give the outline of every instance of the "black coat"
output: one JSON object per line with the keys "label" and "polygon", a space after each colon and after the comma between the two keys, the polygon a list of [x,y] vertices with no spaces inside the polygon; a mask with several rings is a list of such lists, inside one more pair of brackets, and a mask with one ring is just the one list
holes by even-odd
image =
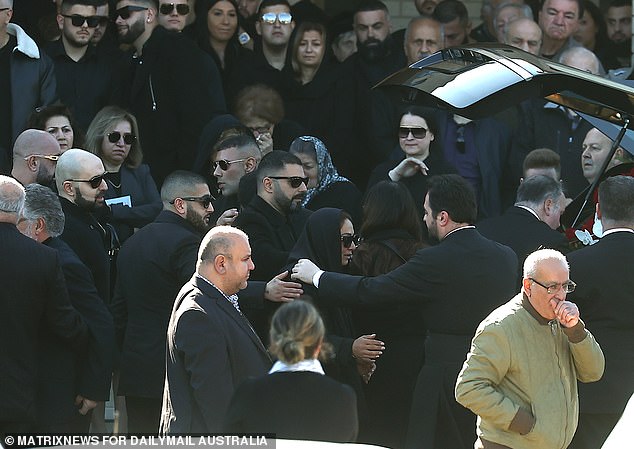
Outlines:
{"label": "black coat", "polygon": [[118,103],[130,109],[138,120],[140,136],[144,149],[144,162],[149,165],[159,188],[168,174],[177,169],[190,170],[194,163],[198,141],[202,130],[214,113],[222,112],[226,109],[220,76],[214,62],[188,38],[177,33],[171,33],[158,25],[144,46],[141,59],[126,58],[118,83],[120,87],[117,97]]}
{"label": "black coat", "polygon": [[16,429],[4,427],[7,422],[25,425],[34,423],[36,418],[36,394],[38,370],[38,337],[41,327],[46,326],[67,344],[79,351],[84,351],[88,336],[88,330],[84,321],[70,303],[58,252],[34,241],[20,233],[14,224],[2,222],[0,226],[0,282],[3,287],[0,291],[0,370],[0,431],[4,432]]}
{"label": "black coat", "polygon": [[79,312],[86,323],[90,332],[87,351],[80,356],[74,353],[65,342],[45,327],[40,336],[39,360],[38,411],[38,431],[59,432],[88,432],[89,420],[83,420],[74,403],[76,394],[97,401],[107,401],[110,395],[110,386],[115,354],[114,326],[112,316],[98,294],[90,272],[68,245],[59,238],[50,238],[43,244],[57,250],[72,306]]}
{"label": "black coat", "polygon": [[231,397],[238,385],[249,377],[261,376],[269,370],[271,361],[265,348],[245,317],[215,288],[196,273],[181,290],[175,302],[167,331],[167,366],[160,432],[170,434],[220,432]]}
{"label": "black coat", "polygon": [[358,428],[355,392],[349,387],[316,372],[280,372],[245,381],[235,392],[228,410],[224,431],[239,433],[275,433],[277,438],[341,442],[355,442]]}
{"label": "black coat", "polygon": [[325,207],[331,207],[345,210],[351,215],[353,223],[360,227],[362,219],[362,194],[356,186],[351,182],[343,181],[339,181],[331,184],[323,191],[317,194],[307,203],[306,208],[312,211],[315,211]]}
{"label": "black coat", "polygon": [[112,308],[117,328],[118,339],[122,346],[119,389],[119,394],[151,398],[161,398],[164,384],[166,332],[174,301],[180,289],[194,273],[199,244],[202,236],[184,219],[171,211],[162,211],[154,222],[141,229],[126,241],[119,254],[117,264],[118,274]]}
{"label": "black coat", "polygon": [[570,278],[578,284],[576,290],[569,295],[569,299],[577,304],[586,327],[592,332],[601,346],[605,357],[605,371],[600,381],[586,384],[579,383],[580,414],[621,414],[629,398],[634,392],[634,347],[632,343],[634,339],[634,277],[631,270],[634,265],[634,234],[629,232],[616,232],[605,236],[595,244],[570,253],[567,257],[570,265]]}
{"label": "black coat", "polygon": [[318,292],[321,303],[377,305],[404,302],[421,305],[425,326],[429,332],[425,349],[425,363],[420,373],[413,399],[407,447],[425,447],[435,439],[442,447],[471,448],[475,440],[475,416],[459,405],[454,399],[453,390],[457,376],[468,351],[470,341],[479,323],[494,309],[512,297],[516,289],[517,257],[511,249],[483,237],[473,227],[455,231],[443,239],[439,245],[420,250],[406,263],[389,273],[375,277],[355,277],[327,272],[321,276]]}
{"label": "black coat", "polygon": [[99,295],[106,305],[110,303],[110,260],[106,243],[107,236],[105,228],[99,223],[91,213],[60,196],[60,201],[65,217],[65,226],[61,237],[77,255],[83,264],[87,266],[91,273]]}

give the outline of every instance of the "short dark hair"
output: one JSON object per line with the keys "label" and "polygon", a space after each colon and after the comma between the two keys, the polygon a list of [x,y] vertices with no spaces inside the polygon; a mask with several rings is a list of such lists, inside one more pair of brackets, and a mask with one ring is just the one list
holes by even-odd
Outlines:
{"label": "short dark hair", "polygon": [[461,0],[444,0],[437,4],[432,15],[433,19],[434,18],[442,24],[448,23],[458,18],[461,25],[466,26],[469,21],[469,16],[467,8]]}
{"label": "short dark hair", "polygon": [[206,179],[202,176],[193,172],[182,170],[176,170],[167,176],[164,181],[160,191],[162,203],[168,203],[176,198],[184,196],[192,196],[197,186],[201,185],[207,185]]}
{"label": "short dark hair", "polygon": [[[570,0],[576,2],[578,7],[578,12],[577,19],[579,19],[583,16],[584,12],[584,5],[582,0]],[[547,0],[542,0],[540,4],[540,11],[542,11]]]}
{"label": "short dark hair", "polygon": [[360,12],[379,11],[379,10],[383,11],[387,14],[389,14],[389,11],[386,5],[382,1],[378,0],[366,0],[362,1],[354,11],[353,16]]}
{"label": "short dark hair", "polygon": [[213,154],[220,151],[230,148],[236,148],[240,149],[247,148],[254,148],[257,153],[259,153],[259,148],[255,139],[251,133],[247,134],[242,134],[232,135],[226,138],[220,140],[214,145],[213,150]]}
{"label": "short dark hair", "polygon": [[619,223],[634,223],[634,178],[630,176],[625,176],[621,175],[606,178],[599,186],[598,194],[598,198],[601,214],[605,219]]}
{"label": "short dark hair", "polygon": [[261,20],[261,17],[263,13],[264,8],[280,5],[286,6],[290,9],[291,8],[289,2],[286,0],[263,0],[260,4],[258,8],[257,15],[257,21]]}
{"label": "short dark hair", "polygon": [[279,173],[287,165],[297,165],[302,166],[301,160],[296,156],[286,151],[274,150],[264,156],[260,162],[257,169],[257,177],[258,189],[261,184],[263,179],[268,176],[273,176]]}
{"label": "short dark hair", "polygon": [[61,7],[61,12],[66,12],[72,7],[76,5],[87,6],[91,6],[96,7],[102,5],[103,1],[100,2],[96,0],[62,0]]}
{"label": "short dark hair", "polygon": [[615,7],[613,8],[623,7],[627,7],[625,6],[631,7],[632,5],[631,1],[625,0],[611,0],[608,5],[606,9],[606,13],[609,8]]}
{"label": "short dark hair", "polygon": [[432,176],[428,182],[428,188],[429,206],[434,216],[438,215],[441,211],[446,211],[452,220],[457,223],[475,223],[477,216],[477,206],[475,194],[473,189],[469,182],[459,175],[455,174]]}
{"label": "short dark hair", "polygon": [[561,183],[548,176],[542,175],[537,175],[525,179],[520,185],[517,192],[516,205],[531,206],[536,206],[541,204],[548,199],[558,199],[563,193]]}
{"label": "short dark hair", "polygon": [[393,229],[402,229],[406,231],[417,240],[422,240],[422,222],[413,198],[410,192],[402,183],[384,180],[378,183],[369,189],[363,203],[363,219],[360,233],[364,236],[369,236],[381,231]]}
{"label": "short dark hair", "polygon": [[427,107],[416,105],[410,105],[403,108],[402,113],[399,118],[399,122],[402,117],[407,114],[420,117],[424,119],[428,127],[432,134],[438,135],[438,127],[437,122],[429,108]]}
{"label": "short dark hair", "polygon": [[525,176],[528,169],[542,169],[555,168],[558,177],[560,177],[561,165],[559,154],[552,150],[547,148],[539,148],[528,153],[524,159],[523,164],[523,176]]}

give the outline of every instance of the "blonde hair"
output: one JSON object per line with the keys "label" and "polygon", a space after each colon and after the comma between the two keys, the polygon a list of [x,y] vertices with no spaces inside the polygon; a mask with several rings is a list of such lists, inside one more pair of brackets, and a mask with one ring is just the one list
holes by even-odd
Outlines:
{"label": "blonde hair", "polygon": [[316,308],[307,301],[297,300],[290,303],[285,304],[276,311],[272,318],[270,330],[270,352],[283,362],[289,364],[294,364],[314,356],[316,350],[321,344],[320,358],[328,355],[329,347],[325,349],[323,343],[325,328],[322,318]]}

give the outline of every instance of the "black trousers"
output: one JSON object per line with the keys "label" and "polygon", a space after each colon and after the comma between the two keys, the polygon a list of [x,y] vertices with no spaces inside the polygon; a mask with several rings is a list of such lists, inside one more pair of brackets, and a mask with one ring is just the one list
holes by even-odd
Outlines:
{"label": "black trousers", "polygon": [[126,407],[128,418],[128,429],[129,433],[141,433],[158,435],[162,403],[162,399],[158,398],[147,398],[131,396],[126,396]]}

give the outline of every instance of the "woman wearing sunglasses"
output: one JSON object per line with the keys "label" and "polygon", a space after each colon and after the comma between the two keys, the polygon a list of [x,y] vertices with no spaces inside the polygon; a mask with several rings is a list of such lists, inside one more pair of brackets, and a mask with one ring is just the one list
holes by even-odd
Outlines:
{"label": "woman wearing sunglasses", "polygon": [[388,160],[378,165],[371,174],[368,184],[368,189],[381,180],[388,180],[401,182],[409,189],[419,213],[419,217],[423,217],[423,207],[425,196],[427,192],[427,178],[432,175],[455,173],[455,170],[444,158],[442,149],[436,140],[437,126],[430,113],[425,108],[418,106],[411,106],[406,108],[401,117],[398,131],[399,147]]}
{"label": "woman wearing sunglasses", "polygon": [[[378,338],[384,341],[389,350],[376,361],[377,369],[365,390],[368,407],[369,424],[365,441],[382,446],[395,448],[404,447],[412,396],[424,357],[423,347],[426,333],[419,306],[391,304],[387,307],[373,308],[354,308],[353,317],[357,329],[361,334],[375,332]],[[409,260],[418,250],[427,246],[422,239],[422,224],[413,199],[407,188],[401,182],[381,181],[368,191],[363,204],[363,224],[360,230],[363,241],[356,250],[350,268],[351,273],[366,276],[376,276],[390,272]]]}
{"label": "woman wearing sunglasses", "polygon": [[182,32],[183,30],[189,22],[188,18],[191,10],[188,0],[159,0],[159,11],[158,20],[159,24],[169,31]]}
{"label": "woman wearing sunglasses", "polygon": [[62,153],[71,148],[82,148],[84,140],[83,134],[78,128],[68,107],[62,104],[58,104],[35,110],[29,119],[28,128],[43,130],[54,136],[59,145]]}
{"label": "woman wearing sunglasses", "polygon": [[122,244],[137,229],[153,221],[162,209],[162,202],[155,183],[146,164],[142,164],[143,157],[138,135],[137,119],[130,113],[116,106],[108,106],[99,111],[88,128],[87,135],[86,149],[101,158],[107,171],[106,180],[108,187],[105,196],[112,214],[110,221],[115,227]]}
{"label": "woman wearing sunglasses", "polygon": [[346,178],[340,175],[333,164],[327,148],[321,140],[312,136],[300,136],[290,144],[289,152],[301,159],[305,174],[308,178],[307,192],[301,204],[308,209],[315,211],[324,207],[331,207],[340,208],[350,212],[353,222],[361,223],[361,205],[362,195],[358,188]]}
{"label": "woman wearing sunglasses", "polygon": [[[368,382],[375,368],[375,361],[382,353],[385,345],[371,333],[359,336],[354,328],[349,309],[344,307],[326,306],[321,302],[316,302],[325,322],[327,331],[326,339],[334,348],[334,359],[325,365],[326,373],[332,377],[351,386],[357,394],[360,419],[366,416],[366,410],[362,382]],[[309,217],[303,232],[290,253],[287,266],[292,267],[300,259],[309,259],[325,270],[342,273],[347,272],[351,260],[359,242],[359,238],[356,234],[349,214],[341,209],[323,208],[316,211]],[[316,298],[316,292],[313,286],[302,285],[306,295]]]}

